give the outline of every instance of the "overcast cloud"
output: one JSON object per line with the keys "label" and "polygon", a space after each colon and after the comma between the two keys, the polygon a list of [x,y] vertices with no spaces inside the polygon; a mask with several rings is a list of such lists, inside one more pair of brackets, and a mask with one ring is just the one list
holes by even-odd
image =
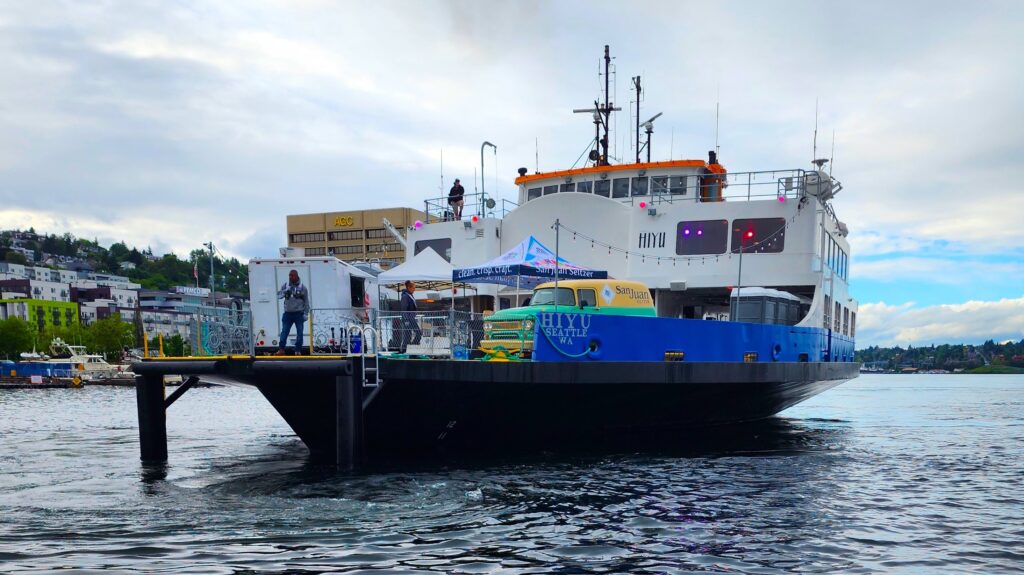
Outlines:
{"label": "overcast cloud", "polygon": [[[588,120],[570,113],[598,96],[597,64],[603,44],[611,44],[617,70],[617,103],[628,104],[628,78],[641,73],[647,88],[643,113],[665,112],[655,136],[654,158],[702,157],[714,144],[715,98],[721,99],[721,160],[733,171],[806,166],[811,158],[815,100],[820,102],[819,156],[829,155],[835,131],[835,172],[846,188],[835,200],[837,213],[852,228],[854,293],[864,302],[863,321],[883,312],[888,332],[864,330],[864,345],[890,338],[942,336],[915,326],[916,316],[892,311],[986,299],[993,305],[1022,298],[1024,145],[1024,5],[1018,2],[756,2],[694,3],[394,2],[341,4],[315,1],[220,3],[174,2],[11,2],[0,3],[0,224],[116,240],[184,254],[208,239],[239,258],[266,255],[285,243],[285,214],[401,205],[420,206],[425,196],[439,195],[439,154],[444,148],[445,176],[471,181],[483,139],[498,144],[498,156],[487,157],[487,186],[512,199],[515,168],[534,165],[534,141],[538,141],[540,170],[562,169],[576,160],[592,135]],[[949,337],[988,338],[987,327],[946,316]],[[618,155],[629,158],[628,115],[621,114],[615,137]]]}

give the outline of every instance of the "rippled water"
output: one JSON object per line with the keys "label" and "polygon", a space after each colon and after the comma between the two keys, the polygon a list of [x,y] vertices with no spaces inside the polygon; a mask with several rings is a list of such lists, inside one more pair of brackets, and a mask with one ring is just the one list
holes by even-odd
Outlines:
{"label": "rippled water", "polygon": [[864,376],[790,410],[774,420],[647,453],[557,454],[348,476],[308,463],[304,447],[257,392],[234,388],[193,389],[172,407],[168,418],[170,465],[146,469],[139,464],[134,389],[0,391],[0,572],[13,573],[59,570],[209,573],[364,571],[492,573],[872,572],[1019,573],[1024,566],[1024,376],[912,376]]}

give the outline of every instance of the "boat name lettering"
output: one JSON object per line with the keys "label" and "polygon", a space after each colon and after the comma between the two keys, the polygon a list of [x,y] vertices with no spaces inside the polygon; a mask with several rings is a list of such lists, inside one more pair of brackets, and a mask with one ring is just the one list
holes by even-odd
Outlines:
{"label": "boat name lettering", "polygon": [[569,314],[541,313],[539,317],[540,327],[548,337],[557,339],[560,344],[571,344],[575,338],[584,338],[588,336],[591,322],[590,314]]}
{"label": "boat name lettering", "polygon": [[666,232],[642,232],[638,234],[638,249],[655,248],[664,248],[666,240]]}

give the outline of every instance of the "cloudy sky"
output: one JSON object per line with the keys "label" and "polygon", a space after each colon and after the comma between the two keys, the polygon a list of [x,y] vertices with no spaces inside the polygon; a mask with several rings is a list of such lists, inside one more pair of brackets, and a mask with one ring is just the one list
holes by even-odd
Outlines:
{"label": "cloudy sky", "polygon": [[[419,207],[426,196],[439,195],[441,149],[446,177],[472,181],[483,139],[498,144],[498,155],[487,157],[487,188],[511,199],[516,167],[534,167],[536,143],[541,171],[565,168],[586,148],[593,126],[572,111],[598,96],[597,64],[604,44],[611,44],[617,73],[616,102],[628,103],[629,76],[641,74],[647,87],[642,113],[661,113],[653,156],[700,159],[714,144],[716,99],[720,102],[721,160],[733,171],[803,167],[811,160],[815,102],[819,102],[819,156],[835,142],[835,174],[845,185],[834,206],[852,231],[851,279],[862,308],[858,346],[1024,338],[1024,2],[998,2],[428,2],[350,3],[289,0],[277,2],[0,2],[0,225],[114,240],[185,254],[208,239],[239,258],[270,254],[285,243],[285,214],[402,205]],[[629,157],[628,115],[619,115],[617,154]]]}

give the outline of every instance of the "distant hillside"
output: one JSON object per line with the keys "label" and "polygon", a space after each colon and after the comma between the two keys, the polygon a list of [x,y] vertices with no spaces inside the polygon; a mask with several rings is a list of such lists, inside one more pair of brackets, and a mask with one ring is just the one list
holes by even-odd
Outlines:
{"label": "distant hillside", "polygon": [[876,346],[856,351],[855,356],[856,361],[888,369],[897,369],[910,367],[924,369],[960,369],[969,370],[988,366],[992,368],[1002,366],[1024,368],[1024,340],[999,344],[990,340],[981,345],[945,345],[922,347],[896,347],[884,348]]}
{"label": "distant hillside", "polygon": [[[198,269],[200,287],[209,287],[210,256],[208,250],[194,249],[185,260],[172,253],[156,257],[148,247],[141,250],[120,241],[104,248],[98,242],[76,237],[68,232],[62,235],[38,234],[31,227],[28,231],[8,230],[0,232],[0,260],[9,262],[56,268],[87,264],[93,271],[124,275],[148,289],[168,289],[176,285],[195,285],[194,266]],[[214,261],[217,290],[247,293],[247,266],[236,259],[215,255]]]}

